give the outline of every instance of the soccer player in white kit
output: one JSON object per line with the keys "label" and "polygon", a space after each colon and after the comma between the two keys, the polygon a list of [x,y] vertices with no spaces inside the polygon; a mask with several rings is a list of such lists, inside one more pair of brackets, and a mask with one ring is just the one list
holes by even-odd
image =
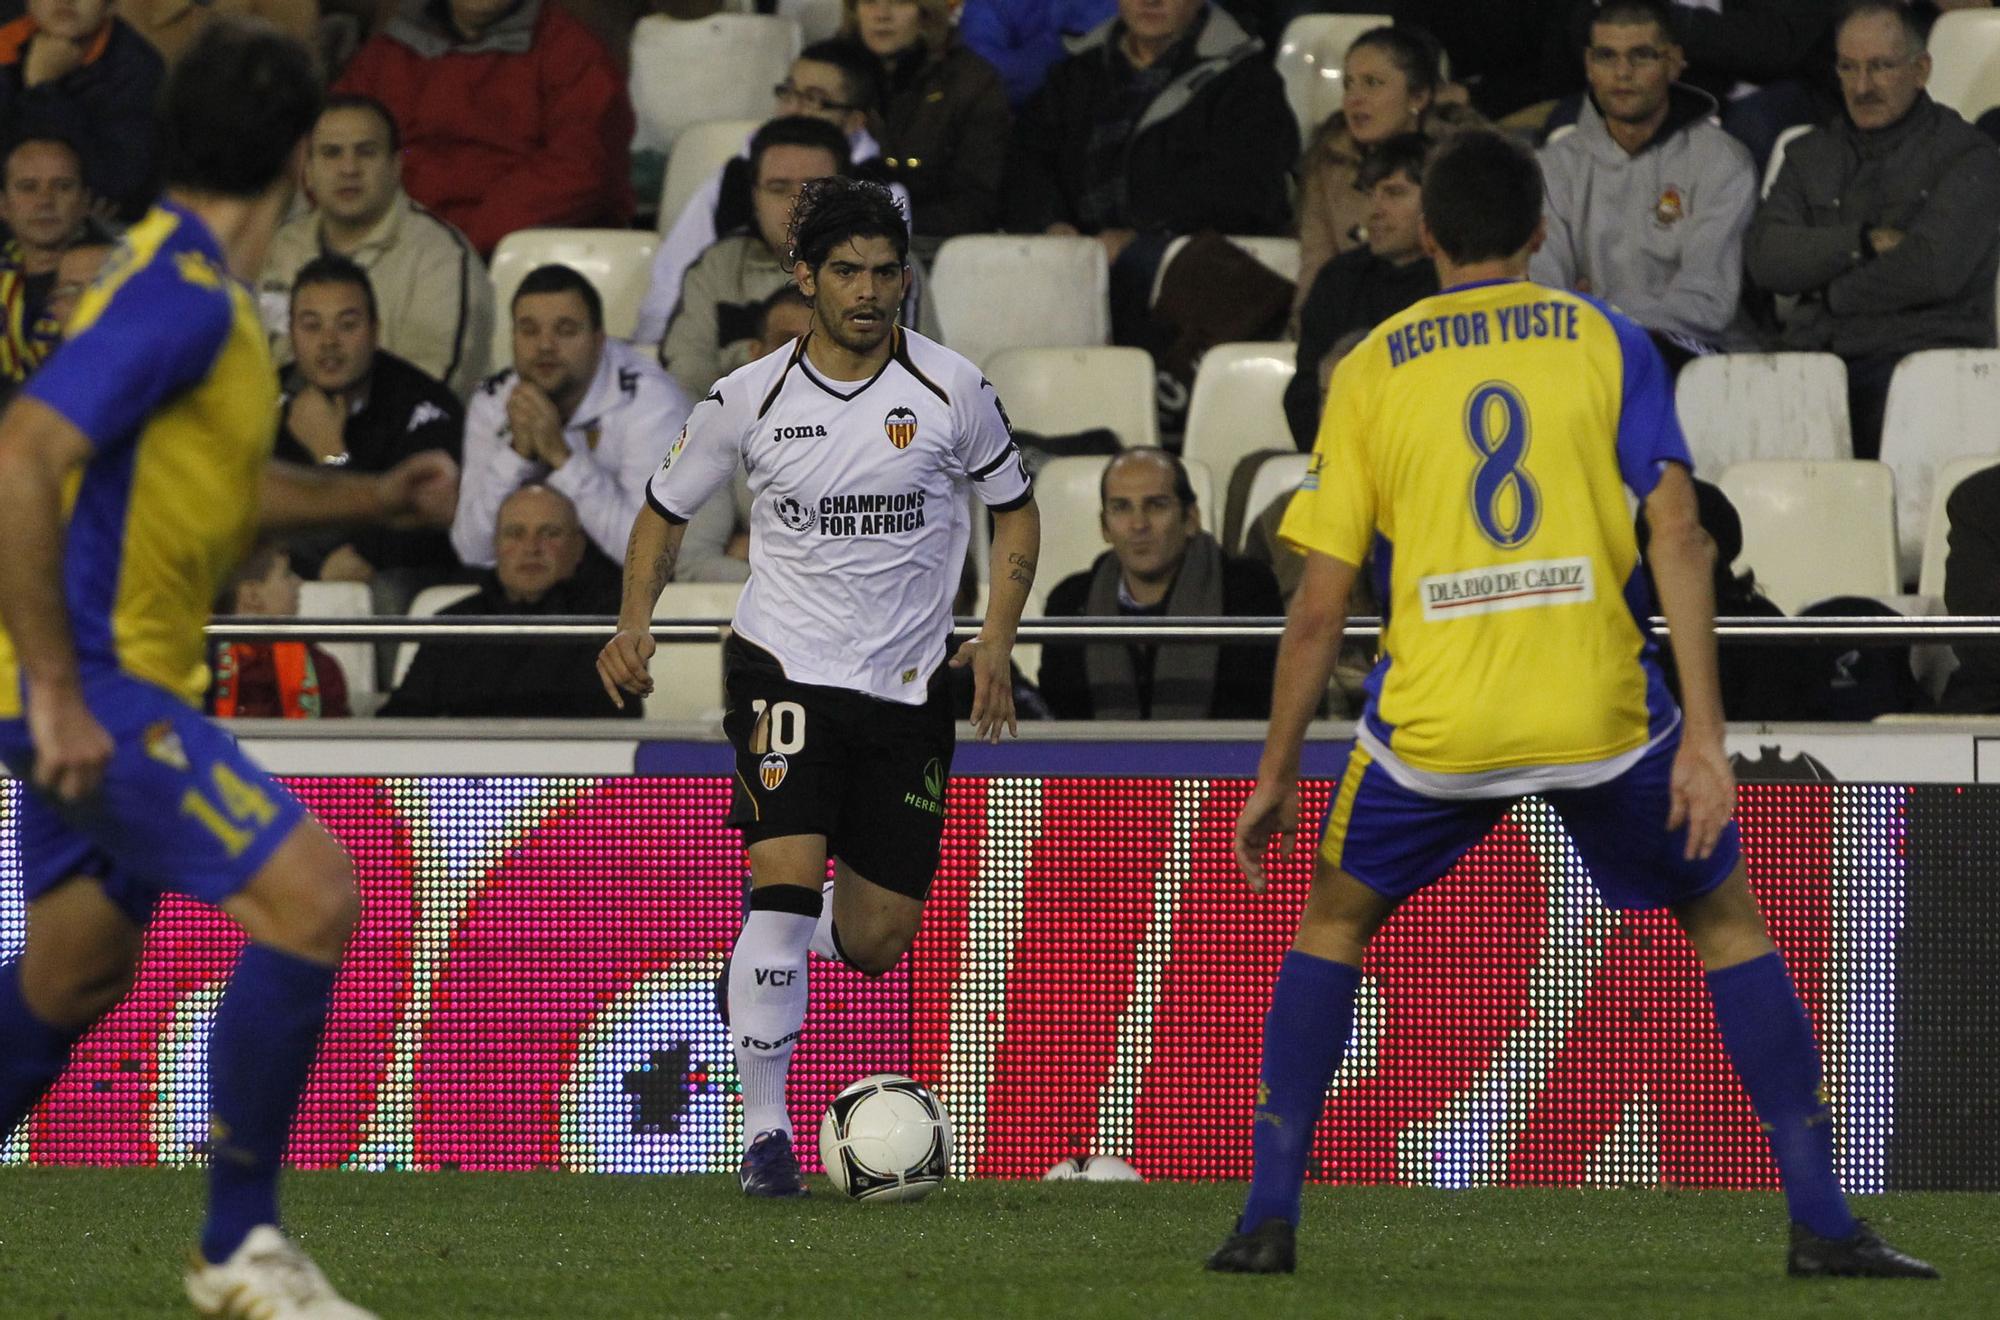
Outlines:
{"label": "soccer player in white kit", "polygon": [[[737,754],[731,824],[743,830],[753,875],[748,911],[730,958],[725,993],[746,1114],[741,1186],[751,1196],[803,1196],[785,1093],[787,1071],[806,1016],[808,952],[877,976],[890,970],[912,943],[938,862],[954,736],[944,668],[970,666],[976,686],[971,720],[981,738],[1016,732],[1009,659],[1039,554],[1039,521],[1030,482],[996,392],[969,360],[895,323],[909,281],[907,221],[882,186],[838,177],[809,182],[793,210],[791,238],[794,278],[813,304],[813,323],[803,338],[725,377],[695,409],[649,489],[628,543],[619,631],[599,655],[599,673],[614,702],[651,692],[652,612],[676,562],[687,519],[744,466],[752,499],[750,573],[725,651],[726,731]],[[950,653],[950,612],[970,534],[969,487],[993,516],[991,595],[980,635]],[[829,897],[822,890],[829,856],[837,863]]]}

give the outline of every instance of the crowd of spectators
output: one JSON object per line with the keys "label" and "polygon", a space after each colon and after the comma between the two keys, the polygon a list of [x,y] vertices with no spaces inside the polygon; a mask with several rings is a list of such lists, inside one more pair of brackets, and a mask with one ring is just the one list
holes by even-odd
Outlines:
{"label": "crowd of spectators", "polygon": [[[634,10],[573,0],[233,0],[213,5],[101,0],[0,0],[0,400],[50,352],[119,235],[152,199],[151,99],[169,61],[213,11],[256,12],[342,56],[303,158],[299,207],[277,235],[255,290],[282,380],[281,458],[375,472],[425,448],[462,461],[462,501],[449,535],[387,532],[260,546],[218,607],[267,614],[296,609],[298,579],[367,584],[378,613],[400,610],[429,585],[472,584],[458,614],[604,614],[642,492],[690,409],[722,375],[803,335],[811,311],[792,283],[784,239],[790,205],[807,180],[844,173],[890,184],[912,220],[915,275],[903,322],[935,335],[923,268],[946,238],[981,232],[1086,235],[1105,249],[1116,341],[1155,353],[1168,449],[1128,449],[1106,461],[1098,511],[1106,550],[1090,569],[1045,587],[1048,614],[1263,616],[1280,613],[1298,565],[1273,536],[1275,509],[1242,510],[1250,559],[1227,554],[1174,451],[1190,356],[1218,337],[1297,341],[1285,417],[1298,448],[1312,448],[1332,367],[1381,320],[1438,291],[1418,220],[1425,161],[1446,134],[1493,123],[1539,144],[1548,208],[1533,278],[1614,303],[1649,330],[1673,370],[1706,353],[1777,347],[1835,352],[1847,362],[1856,456],[1878,453],[1888,378],[1902,355],[1924,348],[1994,346],[2000,155],[1991,136],[1928,96],[1927,23],[1980,0],[1905,5],[1893,0],[1492,0],[844,0],[839,35],[804,47],[772,94],[769,119],[659,227],[661,239],[629,338],[606,328],[606,291],[562,264],[531,270],[499,307],[485,263],[508,233],[539,226],[623,227],[635,221],[629,33],[642,10],[698,19],[717,0],[671,0]],[[1105,644],[1044,647],[1038,703],[1058,718],[1256,717],[1268,702],[1269,648]],[[423,647],[384,714],[599,714],[581,651],[510,649],[504,666],[458,643]],[[225,647],[215,701],[226,714],[337,715],[348,707],[338,663],[315,647]],[[1326,9],[1390,13],[1346,50],[1338,111],[1302,132],[1271,57],[1288,19]],[[1952,607],[2000,612],[2000,482],[1975,481],[1952,495]],[[738,582],[748,574],[748,490],[740,479],[691,524],[680,580]],[[1299,275],[1275,300],[1270,275],[1222,237],[1295,235]],[[2000,709],[2000,659],[1969,659],[1952,685],[1956,709]],[[1762,599],[1725,562],[1717,592],[1749,611]],[[1734,515],[1711,487],[1702,506],[1724,544]],[[1764,177],[1781,134],[1803,124],[1773,175]]]}

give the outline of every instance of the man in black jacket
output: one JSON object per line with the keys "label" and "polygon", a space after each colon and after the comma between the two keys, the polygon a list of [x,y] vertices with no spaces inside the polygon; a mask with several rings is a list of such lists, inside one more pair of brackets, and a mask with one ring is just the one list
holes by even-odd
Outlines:
{"label": "man in black jacket", "polygon": [[[1166,450],[1138,447],[1111,458],[1101,480],[1101,527],[1110,548],[1089,570],[1071,575],[1053,588],[1044,607],[1047,616],[1218,617],[1276,617],[1285,612],[1276,582],[1266,566],[1224,554],[1216,538],[1201,530],[1200,512],[1184,465]],[[1269,713],[1275,644],[1114,644],[1045,644],[1040,673],[1042,694],[1057,719],[1264,719]]]}
{"label": "man in black jacket", "polygon": [[[382,716],[493,718],[640,716],[642,704],[628,701],[621,710],[606,702],[595,672],[597,642],[486,645],[476,642],[438,642],[423,644],[405,677],[380,712]],[[587,543],[574,506],[562,493],[537,483],[513,491],[501,505],[495,541],[496,563],[474,595],[440,612],[444,615],[513,615],[529,617],[611,614],[617,607],[620,583],[609,569],[580,572]]]}

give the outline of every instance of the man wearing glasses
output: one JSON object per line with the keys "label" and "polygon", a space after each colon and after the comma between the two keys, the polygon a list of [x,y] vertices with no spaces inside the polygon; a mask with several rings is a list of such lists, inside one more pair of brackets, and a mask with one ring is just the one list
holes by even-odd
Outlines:
{"label": "man wearing glasses", "polygon": [[1888,0],[1858,0],[1843,9],[1836,32],[1836,65],[1846,114],[1789,144],[1781,171],[1752,226],[1747,246],[1749,276],[1764,289],[1800,300],[1782,333],[1785,349],[1834,352],[1846,360],[1855,458],[1874,459],[1880,451],[1882,418],[1891,375],[1901,355],[1928,348],[1993,346],[1996,257],[2000,257],[2000,150],[1955,112],[1932,101],[1924,91],[1932,67],[1920,29],[1909,10]]}
{"label": "man wearing glasses", "polygon": [[1592,294],[1610,302],[1649,331],[1671,367],[1725,344],[1739,313],[1743,241],[1756,201],[1756,179],[1749,152],[1714,122],[1718,104],[1708,94],[1675,81],[1686,66],[1665,0],[1610,0],[1594,15],[1583,57],[1589,88],[1574,130],[1539,152],[1547,190],[1547,240],[1530,265],[1531,278],[1552,286]]}

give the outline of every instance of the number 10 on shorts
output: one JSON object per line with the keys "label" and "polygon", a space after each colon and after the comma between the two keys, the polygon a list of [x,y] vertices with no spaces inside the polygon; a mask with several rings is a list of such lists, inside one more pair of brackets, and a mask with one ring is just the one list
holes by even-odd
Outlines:
{"label": "number 10 on shorts", "polygon": [[763,699],[755,699],[752,703],[754,724],[750,747],[756,752],[772,751],[787,755],[796,754],[804,748],[806,718],[804,708],[798,702],[782,701],[772,704]]}

